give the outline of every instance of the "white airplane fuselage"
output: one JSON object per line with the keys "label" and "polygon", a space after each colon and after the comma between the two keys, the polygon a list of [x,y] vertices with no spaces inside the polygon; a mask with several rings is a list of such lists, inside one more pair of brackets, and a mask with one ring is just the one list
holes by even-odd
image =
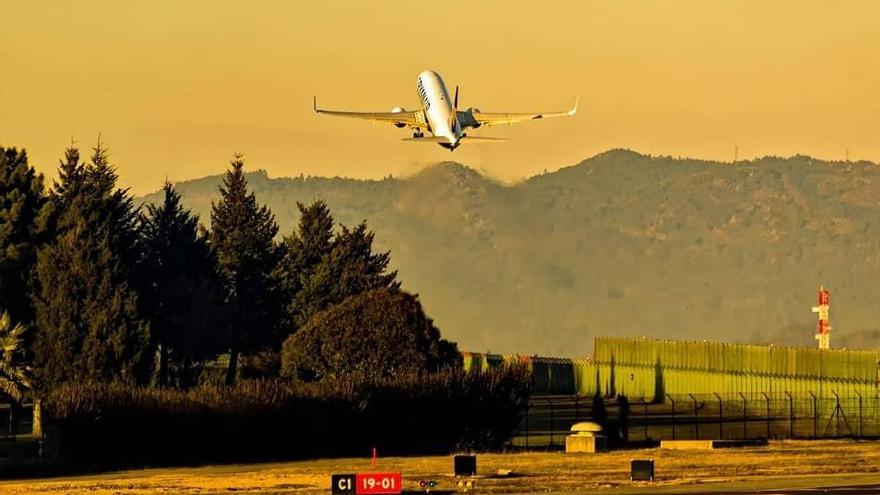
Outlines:
{"label": "white airplane fuselage", "polygon": [[427,130],[437,137],[443,138],[447,141],[438,144],[451,150],[456,148],[460,143],[463,133],[457,114],[457,110],[441,77],[436,72],[425,70],[418,75],[417,82],[417,89],[427,124]]}

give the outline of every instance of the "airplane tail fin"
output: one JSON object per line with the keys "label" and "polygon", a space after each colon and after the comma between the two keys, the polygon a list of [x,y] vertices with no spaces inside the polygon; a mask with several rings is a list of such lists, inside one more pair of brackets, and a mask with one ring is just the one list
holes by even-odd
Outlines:
{"label": "airplane tail fin", "polygon": [[457,109],[458,107],[459,87],[460,86],[456,85],[454,94],[452,111],[449,118],[449,125],[451,129],[456,129],[456,132],[461,132],[458,130],[456,125],[458,117],[458,113]]}

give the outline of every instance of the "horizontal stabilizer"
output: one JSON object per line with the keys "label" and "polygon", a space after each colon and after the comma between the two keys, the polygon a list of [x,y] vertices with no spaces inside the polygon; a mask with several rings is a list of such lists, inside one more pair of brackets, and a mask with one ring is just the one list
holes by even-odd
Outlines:
{"label": "horizontal stabilizer", "polygon": [[507,138],[488,137],[480,136],[467,136],[462,139],[462,142],[475,143],[484,143],[488,144],[491,143],[495,143],[507,141]]}
{"label": "horizontal stabilizer", "polygon": [[[464,143],[487,144],[507,141],[506,138],[487,137],[479,136],[465,136],[461,138],[460,143]],[[415,142],[438,143],[450,143],[447,138],[439,136],[424,136],[426,137],[414,138],[404,138],[403,141]]]}
{"label": "horizontal stabilizer", "polygon": [[415,142],[438,143],[448,143],[449,141],[447,138],[439,136],[424,136],[426,137],[412,138],[405,138],[401,140],[406,141]]}

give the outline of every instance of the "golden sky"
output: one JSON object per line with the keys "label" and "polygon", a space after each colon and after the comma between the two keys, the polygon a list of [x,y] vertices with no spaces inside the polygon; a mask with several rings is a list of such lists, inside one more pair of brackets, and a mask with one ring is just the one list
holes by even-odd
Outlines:
{"label": "golden sky", "polygon": [[[3,26],[0,30],[0,145],[25,147],[37,168],[52,177],[59,157],[71,139],[90,148],[100,132],[118,166],[123,183],[139,194],[157,189],[166,176],[174,181],[223,172],[233,152],[244,152],[249,168],[265,168],[271,176],[336,175],[365,178],[412,173],[426,164],[452,158],[508,182],[568,165],[609,148],[624,147],[647,153],[730,160],[737,145],[740,158],[801,153],[831,159],[880,159],[880,1],[556,1],[552,2],[484,1],[169,1],[127,2],[104,0],[69,2],[0,0]],[[390,126],[313,115],[312,95],[323,107],[385,112],[393,107],[419,108],[414,78],[423,69],[438,70],[451,88],[461,84],[460,106],[492,111],[565,110],[577,95],[581,100],[578,116],[471,132],[511,139],[504,144],[462,147],[452,153],[435,145],[399,141],[410,133]]]}

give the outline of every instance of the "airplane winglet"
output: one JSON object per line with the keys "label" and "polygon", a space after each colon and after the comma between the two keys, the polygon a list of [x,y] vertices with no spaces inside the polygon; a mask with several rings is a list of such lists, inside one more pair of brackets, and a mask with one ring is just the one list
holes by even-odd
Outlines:
{"label": "airplane winglet", "polygon": [[574,115],[576,114],[579,101],[579,97],[576,97],[576,99],[574,105],[570,111],[569,110],[568,115]]}

